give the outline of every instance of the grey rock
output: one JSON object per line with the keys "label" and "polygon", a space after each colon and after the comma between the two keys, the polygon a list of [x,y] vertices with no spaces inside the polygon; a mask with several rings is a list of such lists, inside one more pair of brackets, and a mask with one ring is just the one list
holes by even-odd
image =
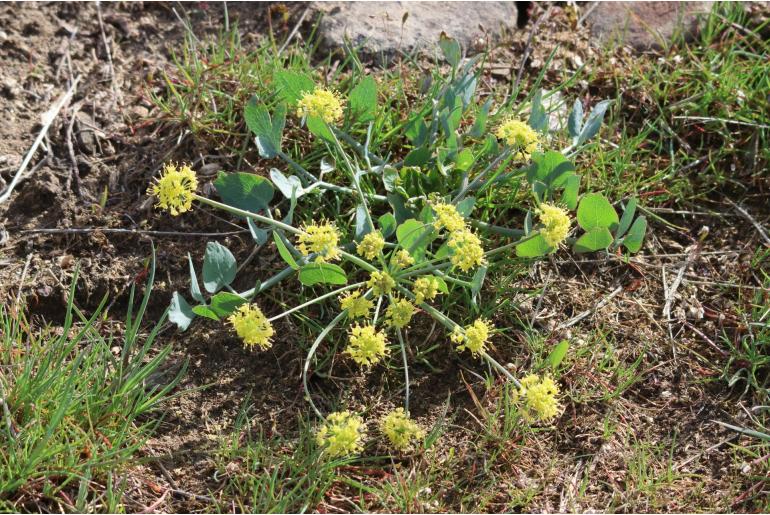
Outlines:
{"label": "grey rock", "polygon": [[507,30],[515,30],[518,12],[514,2],[395,2],[319,2],[314,5],[315,9],[324,13],[319,29],[324,46],[329,49],[342,48],[348,40],[365,54],[381,61],[388,61],[401,52],[410,53],[414,51],[434,55],[441,32],[459,41],[469,55],[483,50],[488,43],[496,39]]}
{"label": "grey rock", "polygon": [[703,1],[681,2],[650,1],[648,2],[599,2],[594,6],[588,7],[591,11],[586,18],[586,22],[590,28],[592,35],[601,42],[610,41],[628,45],[638,50],[656,49],[671,41],[673,36],[681,30],[685,37],[690,37],[698,30],[699,20],[709,12],[713,2]]}

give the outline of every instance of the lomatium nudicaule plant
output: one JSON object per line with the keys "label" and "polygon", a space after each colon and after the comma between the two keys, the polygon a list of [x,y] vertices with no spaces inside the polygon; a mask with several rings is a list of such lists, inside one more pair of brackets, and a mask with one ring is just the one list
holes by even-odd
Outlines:
{"label": "lomatium nudicaule plant", "polygon": [[[232,288],[238,266],[232,253],[218,242],[208,242],[201,271],[206,296],[200,287],[192,258],[190,296],[198,303],[192,307],[178,291],[173,296],[169,318],[184,331],[197,316],[225,323],[246,347],[260,353],[271,348],[277,336],[275,324],[280,319],[320,303],[337,311],[309,345],[302,369],[302,381],[308,403],[321,420],[316,439],[328,457],[345,457],[361,452],[373,430],[395,450],[403,452],[416,447],[427,432],[410,418],[409,343],[407,333],[418,315],[431,317],[443,330],[444,344],[473,360],[485,361],[515,387],[514,401],[528,423],[546,423],[561,415],[562,405],[557,381],[541,368],[516,375],[515,367],[504,367],[494,358],[495,320],[479,315],[482,287],[488,270],[503,260],[518,259],[527,262],[568,248],[575,252],[639,252],[647,228],[644,216],[635,217],[636,200],[628,199],[620,215],[602,194],[579,192],[580,178],[568,157],[583,149],[598,131],[608,104],[600,101],[584,120],[581,102],[576,102],[567,122],[568,134],[563,139],[553,130],[539,90],[529,99],[527,119],[509,108],[493,116],[491,100],[480,106],[475,101],[478,57],[461,65],[458,45],[450,39],[440,44],[452,69],[451,77],[437,77],[422,104],[409,114],[399,136],[406,150],[398,161],[379,156],[371,149],[378,97],[375,79],[365,76],[344,96],[335,90],[317,86],[311,78],[288,70],[277,74],[277,101],[269,106],[253,98],[243,113],[262,159],[281,159],[292,175],[273,168],[269,179],[250,173],[223,173],[213,182],[221,201],[200,194],[198,177],[190,165],[169,163],[147,192],[157,197],[157,207],[176,217],[192,209],[196,202],[244,219],[257,246],[272,239],[287,268],[241,293]],[[307,378],[328,360],[317,355],[326,339],[334,343],[324,348],[366,374],[393,361],[403,368],[403,405],[370,424],[360,412],[321,410]],[[296,126],[305,126],[325,155],[316,174],[283,151],[287,113],[294,113]],[[269,318],[262,310],[276,306],[258,301],[261,294],[282,281],[297,278],[303,287],[304,301]],[[475,219],[476,199],[481,196],[508,203],[504,222],[521,212],[522,228],[513,228],[494,219]],[[322,194],[335,197],[340,210],[324,218],[319,214]],[[276,189],[285,197],[271,208]],[[566,140],[567,144],[560,152],[549,147]],[[439,307],[443,304],[452,306],[452,317]],[[318,286],[329,290],[314,297]],[[512,185],[523,192],[511,195]],[[354,132],[366,137],[357,141]]]}

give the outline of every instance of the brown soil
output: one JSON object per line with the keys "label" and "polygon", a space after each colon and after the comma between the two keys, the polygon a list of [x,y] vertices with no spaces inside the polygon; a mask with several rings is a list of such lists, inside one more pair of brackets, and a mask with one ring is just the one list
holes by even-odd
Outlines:
{"label": "brown soil", "polygon": [[[531,297],[519,294],[512,299],[552,340],[570,338],[578,355],[563,382],[574,397],[556,430],[530,438],[509,465],[510,488],[524,488],[533,481],[547,482],[553,487],[524,507],[527,511],[586,510],[686,511],[709,506],[719,510],[744,509],[739,496],[756,482],[738,470],[728,446],[738,439],[711,420],[746,422],[739,397],[719,380],[725,357],[688,324],[719,344],[722,333],[737,341],[744,329],[739,316],[754,290],[735,288],[740,284],[759,286],[749,260],[760,243],[754,227],[743,217],[717,218],[695,215],[669,219],[685,231],[657,224],[639,265],[609,260],[574,260],[560,256],[537,265],[516,285],[521,289],[548,287],[537,315]],[[158,250],[157,282],[151,312],[155,317],[167,306],[171,290],[187,288],[187,252],[199,263],[205,238],[185,236],[131,235],[105,231],[77,234],[66,230],[83,227],[167,231],[232,232],[234,226],[202,209],[172,220],[154,211],[143,190],[164,160],[197,154],[193,141],[159,129],[147,94],[170,61],[169,48],[180,48],[185,32],[173,11],[175,3],[102,3],[100,14],[93,3],[0,4],[0,110],[7,123],[0,125],[0,187],[11,178],[40,129],[40,117],[78,76],[81,80],[73,99],[58,116],[30,167],[33,171],[0,209],[0,297],[25,296],[32,314],[55,323],[60,316],[76,262],[81,266],[77,302],[91,308],[106,294],[112,296],[113,312],[118,318],[125,307],[127,287],[142,280],[152,241]],[[202,496],[218,489],[210,454],[218,436],[228,432],[248,393],[254,406],[250,414],[268,434],[295,434],[298,415],[308,412],[298,375],[303,357],[300,329],[284,318],[278,330],[282,337],[269,353],[246,353],[231,335],[200,321],[180,337],[172,328],[162,333],[177,345],[172,366],[189,357],[190,368],[180,389],[190,391],[170,404],[158,436],[145,447],[146,456],[159,459],[131,470],[136,510],[155,502],[154,485],[172,486]],[[500,391],[485,391],[483,383],[470,373],[477,366],[449,353],[437,358],[438,374],[415,366],[414,413],[424,421],[434,421],[451,391],[454,422],[471,433],[481,430],[471,413],[477,409],[469,390],[486,406]],[[640,490],[628,482],[634,444],[654,442],[665,459],[669,452],[679,478],[654,495],[663,505],[625,495]],[[396,375],[363,379],[340,363],[334,370],[340,381],[325,380],[326,391],[346,390],[351,403],[390,404],[387,383],[402,384]],[[198,36],[217,32],[224,22],[221,6],[201,3],[184,5]],[[239,18],[243,34],[264,34],[267,6],[228,4],[231,18]],[[598,365],[608,357],[628,367],[638,361],[639,381],[617,396],[606,396],[623,381]],[[525,369],[528,363],[521,332],[497,343],[495,356]],[[704,281],[680,286],[672,304],[673,325],[663,322],[664,284],[670,284],[687,258],[686,278]],[[157,510],[190,511],[206,508],[206,502],[181,494],[169,496]],[[592,308],[619,285],[623,289],[612,301],[571,328],[548,332],[582,311]],[[248,232],[216,238],[243,260],[252,250]],[[265,277],[280,264],[268,249],[247,266],[252,276]],[[608,348],[587,349],[581,342],[602,340],[605,336]],[[616,420],[619,427],[605,438],[604,420]],[[546,44],[535,52],[534,61],[546,59],[549,50]],[[62,230],[55,235],[24,232],[40,228]],[[438,454],[462,442],[448,437]],[[697,236],[703,224],[712,230],[702,243]],[[487,507],[504,511],[507,500],[503,498]],[[587,491],[578,497],[579,482],[588,477]],[[550,43],[567,37],[557,30]],[[581,39],[573,51],[587,51]]]}

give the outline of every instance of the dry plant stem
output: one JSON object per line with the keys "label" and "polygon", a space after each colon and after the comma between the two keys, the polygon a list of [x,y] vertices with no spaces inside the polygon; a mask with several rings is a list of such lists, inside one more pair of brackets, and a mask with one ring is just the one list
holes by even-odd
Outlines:
{"label": "dry plant stem", "polygon": [[68,103],[75,91],[80,79],[79,75],[73,82],[68,91],[62,96],[53,109],[46,113],[46,120],[37,137],[30,148],[23,161],[7,188],[0,197],[0,203],[4,202],[8,199],[21,178],[35,153],[45,137],[53,121],[64,106]]}

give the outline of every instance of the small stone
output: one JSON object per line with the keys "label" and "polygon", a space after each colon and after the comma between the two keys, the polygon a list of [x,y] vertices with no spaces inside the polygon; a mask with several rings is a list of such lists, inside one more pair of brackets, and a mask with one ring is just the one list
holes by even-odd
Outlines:
{"label": "small stone", "polygon": [[662,41],[668,43],[680,28],[686,37],[690,37],[698,30],[700,17],[707,14],[711,8],[712,2],[702,1],[676,2],[648,1],[646,2],[599,2],[586,19],[592,35],[600,41],[614,40],[632,47],[637,50],[659,49]]}
{"label": "small stone", "polygon": [[431,56],[437,51],[437,43],[442,32],[458,41],[468,53],[478,53],[486,47],[489,40],[497,39],[503,32],[516,29],[518,11],[514,2],[443,2],[439,4],[428,2],[317,2],[315,8],[324,13],[319,28],[319,33],[325,46],[330,49],[343,48],[347,40],[364,54],[386,62],[402,52],[408,54],[416,50]]}

